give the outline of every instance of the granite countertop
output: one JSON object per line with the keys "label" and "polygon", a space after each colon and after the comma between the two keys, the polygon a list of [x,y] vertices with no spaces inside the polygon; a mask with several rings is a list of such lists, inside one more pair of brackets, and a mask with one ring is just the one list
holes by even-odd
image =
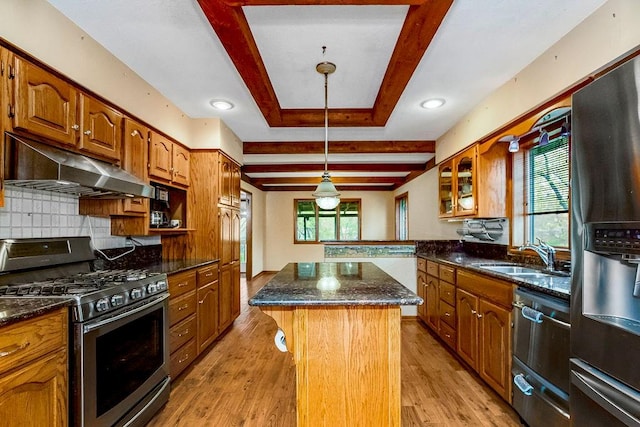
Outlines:
{"label": "granite countertop", "polygon": [[73,299],[47,298],[25,298],[19,297],[15,298],[9,297],[0,297],[0,326],[4,326],[16,322],[24,320],[41,315],[54,310],[71,305]]}
{"label": "granite countertop", "polygon": [[[521,265],[504,260],[490,259],[472,256],[458,252],[437,254],[430,254],[418,253],[417,256],[426,259],[450,265],[453,267],[461,267],[479,273],[499,279],[509,281],[520,286],[534,290],[566,300],[570,300],[571,277],[561,275],[549,274],[544,277],[530,278],[520,278],[512,276],[508,274],[496,272],[479,267],[477,264],[508,264]],[[546,272],[540,268],[541,273]],[[527,267],[533,267],[528,264]]]}
{"label": "granite countertop", "polygon": [[320,263],[292,263],[288,264],[249,300],[249,305],[256,306],[341,306],[374,305],[384,306],[397,305],[419,305],[424,302],[421,298],[398,282],[371,262],[322,262]]}
{"label": "granite countertop", "polygon": [[171,274],[179,273],[186,270],[203,267],[215,263],[219,261],[217,258],[212,260],[180,260],[164,261],[156,263],[151,264],[145,267],[151,272]]}

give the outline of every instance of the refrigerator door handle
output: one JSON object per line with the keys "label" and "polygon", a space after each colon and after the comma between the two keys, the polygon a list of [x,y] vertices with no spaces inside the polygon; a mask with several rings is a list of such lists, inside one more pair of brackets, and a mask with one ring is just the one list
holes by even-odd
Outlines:
{"label": "refrigerator door handle", "polygon": [[638,426],[640,423],[640,401],[632,395],[637,393],[626,386],[614,380],[601,377],[594,372],[582,373],[571,370],[571,382],[583,392],[588,397],[616,418],[628,426]]}

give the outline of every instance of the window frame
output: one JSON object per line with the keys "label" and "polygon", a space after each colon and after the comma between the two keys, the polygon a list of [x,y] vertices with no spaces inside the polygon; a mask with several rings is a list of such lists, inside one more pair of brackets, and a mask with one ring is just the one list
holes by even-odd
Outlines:
{"label": "window frame", "polygon": [[[320,232],[319,228],[320,224],[319,217],[319,213],[320,209],[315,202],[315,199],[302,198],[300,199],[295,197],[293,205],[293,214],[294,218],[293,225],[293,244],[320,244],[325,242],[340,241],[360,241],[362,238],[362,200],[358,198],[341,199],[340,204],[332,210],[322,210],[325,211],[336,211],[336,240],[320,240],[319,236]],[[344,240],[340,239],[340,206],[344,203],[358,203],[358,235],[357,240]],[[315,240],[297,240],[298,232],[298,206],[299,202],[313,202],[315,210]]]}
{"label": "window frame", "polygon": [[[530,218],[539,214],[529,212],[529,206],[530,193],[528,189],[529,185],[530,161],[530,150],[537,146],[538,138],[533,138],[524,144],[521,143],[519,152],[513,154],[512,165],[512,205],[513,209],[512,213],[511,230],[511,251],[518,252],[519,247],[526,243],[537,244],[533,239],[539,236],[533,236],[532,224]],[[571,199],[569,190],[568,198],[567,217],[567,235],[568,237],[567,246],[554,246],[558,255],[558,259],[570,259],[571,241],[570,237],[571,223]],[[568,150],[568,161],[570,162],[572,140],[571,135],[567,136]],[[571,169],[569,164],[567,170],[569,175],[568,182],[570,182]],[[560,136],[556,135],[551,137],[551,142]]]}

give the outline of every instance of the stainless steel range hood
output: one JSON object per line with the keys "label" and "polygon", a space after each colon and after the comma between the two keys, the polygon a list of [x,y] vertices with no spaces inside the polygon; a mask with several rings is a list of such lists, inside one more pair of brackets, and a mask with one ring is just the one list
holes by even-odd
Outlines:
{"label": "stainless steel range hood", "polygon": [[138,178],[116,166],[34,141],[15,134],[6,133],[5,162],[5,178],[4,183],[9,186],[16,186],[76,195],[83,197],[115,199],[133,197],[143,197],[150,198],[154,193],[153,188]]}

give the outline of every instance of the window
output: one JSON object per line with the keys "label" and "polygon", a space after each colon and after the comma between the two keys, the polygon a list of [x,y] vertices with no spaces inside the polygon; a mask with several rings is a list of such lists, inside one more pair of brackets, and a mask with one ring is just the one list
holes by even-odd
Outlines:
{"label": "window", "polygon": [[327,210],[319,209],[313,199],[297,199],[293,201],[296,218],[295,225],[295,243],[317,243],[323,241],[333,241],[338,240],[351,241],[360,239],[360,200],[341,200],[340,204],[333,210]]}
{"label": "window", "polygon": [[[555,247],[564,248],[569,248],[569,238],[570,234],[569,225],[569,173],[570,151],[569,136],[562,134],[550,138],[549,143],[543,146],[537,145],[514,157],[514,198],[516,202],[514,206],[514,244],[535,243],[539,239]],[[521,188],[522,197],[517,195]]]}
{"label": "window", "polygon": [[409,194],[405,193],[395,198],[395,236],[396,240],[408,240],[408,195]]}

